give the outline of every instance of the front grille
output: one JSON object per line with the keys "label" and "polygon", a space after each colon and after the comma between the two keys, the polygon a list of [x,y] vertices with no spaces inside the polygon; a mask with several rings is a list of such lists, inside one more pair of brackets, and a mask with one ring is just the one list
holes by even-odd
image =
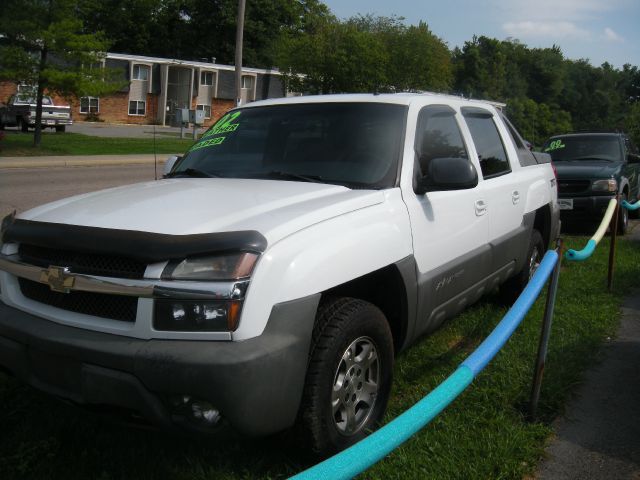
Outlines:
{"label": "front grille", "polygon": [[133,297],[74,291],[67,293],[53,292],[48,285],[20,278],[19,283],[22,294],[29,299],[58,308],[65,310],[88,315],[129,322],[135,322],[137,309],[138,297]]}
{"label": "front grille", "polygon": [[564,180],[560,179],[559,182],[559,194],[572,194],[583,193],[589,190],[591,183],[589,180]]}
{"label": "front grille", "polygon": [[19,253],[21,260],[25,263],[43,267],[56,266],[68,267],[70,271],[75,273],[109,277],[136,279],[143,278],[146,267],[144,263],[124,257],[82,253],[42,247],[26,244],[20,244]]}

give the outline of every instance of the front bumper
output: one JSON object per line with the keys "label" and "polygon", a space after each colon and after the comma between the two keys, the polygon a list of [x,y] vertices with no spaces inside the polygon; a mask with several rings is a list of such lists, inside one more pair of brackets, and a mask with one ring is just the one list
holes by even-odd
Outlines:
{"label": "front bumper", "polygon": [[563,219],[574,219],[599,221],[602,217],[611,199],[616,197],[612,195],[604,195],[600,196],[576,197],[567,196],[560,197],[559,201],[570,199],[573,201],[573,209],[561,209],[560,214]]}
{"label": "front bumper", "polygon": [[137,339],[76,328],[45,320],[0,303],[0,366],[21,380],[39,389],[80,405],[118,407],[143,417],[151,424],[162,427],[196,426],[173,410],[169,398],[187,395],[208,402],[220,411],[223,419],[233,428],[243,434],[253,436],[275,433],[292,425],[296,418],[302,394],[313,325],[320,295],[313,296],[273,306],[267,327],[261,336],[241,342],[220,342],[212,341]]}
{"label": "front bumper", "polygon": [[[72,125],[73,121],[70,119],[43,119],[41,123],[43,127],[48,127],[63,126]],[[35,118],[30,120],[29,125],[31,127],[35,127]]]}

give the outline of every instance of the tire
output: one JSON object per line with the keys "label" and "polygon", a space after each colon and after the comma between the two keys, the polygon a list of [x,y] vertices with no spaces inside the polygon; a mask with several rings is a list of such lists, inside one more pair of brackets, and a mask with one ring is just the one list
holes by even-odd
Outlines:
{"label": "tire", "polygon": [[377,307],[367,302],[352,298],[336,298],[324,302],[319,309],[313,333],[311,349],[299,419],[304,441],[316,454],[325,455],[344,449],[365,437],[379,425],[385,411],[391,387],[394,355],[391,330],[384,315]]}
{"label": "tire", "polygon": [[[618,209],[619,210],[618,215],[617,231],[617,235],[622,236],[626,234],[628,227],[629,215],[629,211],[625,208],[620,205]],[[621,198],[628,201],[628,194],[624,192]]]}
{"label": "tire", "polygon": [[505,282],[500,289],[500,294],[501,298],[505,303],[512,304],[518,297],[530,280],[540,264],[545,252],[545,247],[542,236],[538,230],[532,229],[524,267],[519,273]]}
{"label": "tire", "polygon": [[66,130],[66,126],[64,125],[57,125],[59,126],[55,126],[55,131],[58,133],[64,133]]}
{"label": "tire", "polygon": [[27,133],[28,131],[28,123],[22,118],[20,118],[18,122],[20,129],[23,133]]}

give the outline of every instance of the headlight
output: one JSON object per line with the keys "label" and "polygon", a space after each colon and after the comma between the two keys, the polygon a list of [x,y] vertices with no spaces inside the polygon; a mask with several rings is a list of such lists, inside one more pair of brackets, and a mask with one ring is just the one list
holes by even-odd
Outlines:
{"label": "headlight", "polygon": [[180,261],[171,262],[166,266],[162,274],[162,279],[197,280],[205,281],[216,280],[236,280],[249,277],[257,260],[258,255],[254,253],[236,253],[225,255],[191,258]]}
{"label": "headlight", "polygon": [[155,308],[153,324],[154,328],[159,331],[206,332],[236,331],[238,324],[242,304],[241,300],[213,301],[158,299],[155,303]]}
{"label": "headlight", "polygon": [[615,179],[611,178],[612,179],[597,180],[593,182],[592,187],[592,191],[597,192],[617,192],[617,182]]}

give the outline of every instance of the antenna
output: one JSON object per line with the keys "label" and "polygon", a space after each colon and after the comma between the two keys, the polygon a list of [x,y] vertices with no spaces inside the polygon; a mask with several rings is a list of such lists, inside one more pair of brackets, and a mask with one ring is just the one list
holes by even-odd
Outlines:
{"label": "antenna", "polygon": [[154,164],[154,176],[156,181],[158,180],[157,169],[157,164],[156,143],[156,133],[157,111],[157,102],[156,102],[154,110],[153,127],[153,142]]}

